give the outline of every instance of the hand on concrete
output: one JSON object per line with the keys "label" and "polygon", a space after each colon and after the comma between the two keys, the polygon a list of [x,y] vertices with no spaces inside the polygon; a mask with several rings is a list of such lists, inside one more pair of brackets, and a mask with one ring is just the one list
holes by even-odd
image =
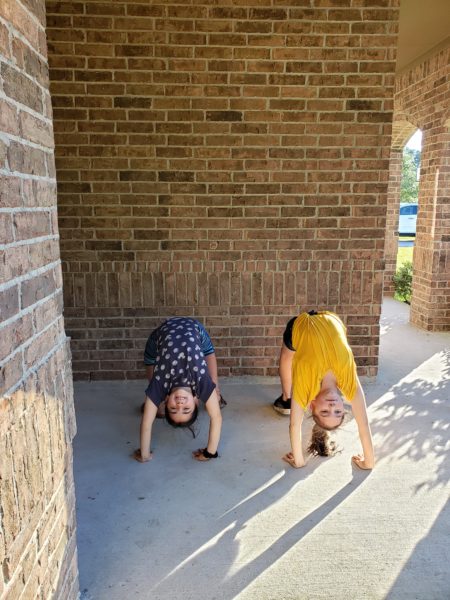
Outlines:
{"label": "hand on concrete", "polygon": [[306,464],[304,460],[297,462],[294,459],[293,452],[289,452],[283,456],[282,459],[293,467],[296,468],[300,468],[304,466]]}
{"label": "hand on concrete", "polygon": [[152,458],[153,457],[151,451],[148,456],[142,456],[141,451],[142,450],[138,449],[136,450],[135,450],[132,456],[135,460],[142,463],[149,462]]}
{"label": "hand on concrete", "polygon": [[192,457],[197,460],[200,461],[209,461],[210,459],[204,456],[203,453],[203,449],[199,449],[197,450],[192,452]]}
{"label": "hand on concrete", "polygon": [[374,465],[367,462],[362,455],[356,455],[352,456],[352,463],[359,468],[363,470],[369,470],[373,469]]}

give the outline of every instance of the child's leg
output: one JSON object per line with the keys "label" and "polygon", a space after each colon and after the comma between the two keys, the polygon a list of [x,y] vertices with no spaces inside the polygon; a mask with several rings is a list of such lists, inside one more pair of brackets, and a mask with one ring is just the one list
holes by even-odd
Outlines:
{"label": "child's leg", "polygon": [[282,390],[283,399],[285,400],[291,397],[292,383],[292,365],[293,359],[295,352],[292,351],[283,344],[280,352],[279,367],[279,374]]}
{"label": "child's leg", "polygon": [[292,375],[292,363],[295,352],[290,350],[283,342],[280,354],[279,365],[279,376],[282,389],[282,393],[280,397],[276,399],[273,405],[274,409],[281,414],[290,415],[291,405]]}
{"label": "child's leg", "polygon": [[152,379],[154,371],[154,365],[146,365],[146,376],[148,381],[150,382],[151,378]]}
{"label": "child's leg", "polygon": [[218,375],[217,361],[215,353],[213,353],[206,356],[205,355],[205,359],[207,366],[209,374],[212,380],[216,385],[216,390],[219,396],[219,405],[221,409],[228,404],[223,397],[219,388]]}
{"label": "child's leg", "polygon": [[162,401],[157,410],[157,413],[156,418],[165,418],[165,412],[166,400]]}

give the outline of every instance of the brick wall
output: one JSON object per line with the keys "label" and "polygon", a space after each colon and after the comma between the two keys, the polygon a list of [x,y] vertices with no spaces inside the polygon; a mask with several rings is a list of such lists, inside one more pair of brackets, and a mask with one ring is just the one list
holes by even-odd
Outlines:
{"label": "brick wall", "polygon": [[213,1],[185,2],[94,1],[48,2],[46,7],[55,131],[59,221],[64,272],[65,314],[72,341],[75,376],[81,379],[142,378],[142,352],[148,333],[162,318],[175,314],[194,315],[205,323],[217,344],[221,375],[275,375],[281,335],[287,318],[306,308],[330,308],[344,316],[362,375],[375,375],[377,366],[387,187],[397,24],[398,0],[310,0],[296,3],[271,0],[240,2],[224,6]]}
{"label": "brick wall", "polygon": [[450,91],[450,46],[441,50],[427,60],[401,74],[396,80],[395,99],[395,110],[404,115],[416,127],[423,131],[419,193],[419,208],[414,256],[413,291],[411,305],[411,322],[424,329],[434,331],[450,330],[450,204],[448,199],[450,195],[450,130],[449,113]]}
{"label": "brick wall", "polygon": [[0,4],[0,474],[0,598],[11,600],[22,598],[60,598],[65,600],[77,597],[77,569],[75,543],[75,522],[71,440],[75,432],[69,350],[62,315],[62,282],[56,209],[56,191],[52,129],[45,33],[45,9],[43,1],[21,2],[3,0]]}
{"label": "brick wall", "polygon": [[394,287],[393,278],[396,271],[397,256],[399,239],[398,234],[399,210],[400,197],[402,173],[403,155],[402,149],[394,148],[391,149],[389,169],[389,178],[387,200],[386,229],[385,250],[385,261],[384,284],[383,294],[387,296],[393,296],[395,291]]}

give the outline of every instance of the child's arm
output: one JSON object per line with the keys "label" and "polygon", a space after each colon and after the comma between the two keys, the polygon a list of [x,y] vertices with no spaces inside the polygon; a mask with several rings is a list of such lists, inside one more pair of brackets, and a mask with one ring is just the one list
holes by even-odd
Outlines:
{"label": "child's arm", "polygon": [[140,462],[147,462],[153,458],[150,449],[152,426],[157,414],[157,407],[146,395],[144,406],[144,410],[141,421],[140,430],[140,449],[135,451],[133,457]]}
{"label": "child's arm", "polygon": [[[208,442],[206,449],[209,454],[215,455],[219,444],[222,424],[222,417],[219,405],[219,397],[215,389],[206,403],[206,410],[210,418],[210,424]],[[193,457],[197,460],[202,461],[209,460],[209,458],[204,456],[203,448],[193,452]]]}
{"label": "child's arm", "polygon": [[372,469],[375,463],[372,437],[369,424],[364,392],[358,379],[357,386],[357,391],[353,400],[351,403],[353,415],[357,423],[359,435],[363,451],[363,455],[356,455],[352,457],[352,461],[361,469]]}
{"label": "child's arm", "polygon": [[283,456],[283,460],[289,463],[292,467],[299,468],[305,466],[305,461],[303,455],[301,429],[303,420],[304,412],[302,408],[298,402],[292,400],[291,405],[290,422],[289,431],[292,451]]}

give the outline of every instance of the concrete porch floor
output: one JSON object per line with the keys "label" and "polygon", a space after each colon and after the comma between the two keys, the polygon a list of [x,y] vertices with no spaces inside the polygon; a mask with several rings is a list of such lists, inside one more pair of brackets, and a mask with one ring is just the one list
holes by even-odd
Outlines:
{"label": "concrete porch floor", "polygon": [[191,451],[206,444],[208,424],[205,413],[200,415],[197,439],[158,420],[153,437],[154,459],[142,465],[129,458],[138,441],[139,413],[145,382],[116,382],[76,383],[75,396],[78,432],[73,445],[77,503],[80,586],[82,600],[121,600],[135,598],[154,600],[227,600],[232,598],[259,600],[442,600],[450,598],[450,506],[448,502],[450,465],[445,459],[449,449],[450,334],[425,333],[408,325],[408,306],[386,298],[383,309],[380,369],[377,382],[365,385],[378,462],[373,472],[363,472],[351,466],[351,454],[360,450],[355,423],[351,419],[335,436],[343,452],[332,458],[310,458],[304,469],[294,470],[280,459],[288,449],[288,418],[276,414],[270,404],[280,391],[276,379],[221,380],[222,393],[227,398],[219,459],[202,464],[191,459]]}

